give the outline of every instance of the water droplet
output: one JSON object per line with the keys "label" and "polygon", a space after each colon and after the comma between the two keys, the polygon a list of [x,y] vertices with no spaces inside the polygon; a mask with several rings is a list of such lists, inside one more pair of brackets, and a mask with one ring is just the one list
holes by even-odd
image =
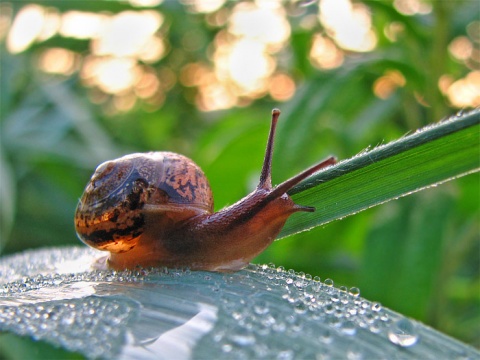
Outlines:
{"label": "water droplet", "polygon": [[293,332],[298,332],[302,330],[303,329],[303,325],[302,320],[300,317],[295,317],[297,318],[294,318],[290,325],[291,330],[295,331]]}
{"label": "water droplet", "polygon": [[379,317],[381,321],[387,323],[391,321],[388,315],[389,314],[384,313],[383,314],[382,313],[380,317]]}
{"label": "water droplet", "polygon": [[229,353],[231,352],[233,347],[231,346],[233,345],[227,344],[223,344],[222,347],[222,351],[225,353]]}
{"label": "water droplet", "polygon": [[289,360],[294,358],[294,352],[291,350],[284,350],[279,352],[276,358],[279,360]]}
{"label": "water droplet", "polygon": [[310,299],[314,297],[314,293],[318,292],[317,285],[313,283],[309,283],[305,288],[303,294],[304,295],[306,299]]}
{"label": "water droplet", "polygon": [[217,331],[212,334],[212,337],[213,341],[218,342],[222,341],[225,335],[225,332],[223,331]]}
{"label": "water droplet", "polygon": [[327,278],[326,280],[325,278],[324,284],[329,287],[333,287],[334,285],[334,281],[331,279]]}
{"label": "water droplet", "polygon": [[340,325],[341,321],[338,317],[332,316],[334,317],[328,317],[326,320],[326,322],[329,326],[334,327],[338,327]]}
{"label": "water droplet", "polygon": [[332,333],[329,329],[323,329],[320,333],[319,340],[320,338],[320,341],[326,344],[329,344],[333,342],[333,338]]}
{"label": "water droplet", "polygon": [[405,318],[402,318],[391,325],[388,333],[388,337],[391,342],[397,345],[404,347],[408,347],[412,346],[416,344],[418,340],[418,335],[416,331],[415,326],[411,321]]}
{"label": "water droplet", "polygon": [[299,289],[302,289],[306,284],[306,282],[302,279],[298,279],[297,282],[296,280],[294,285]]}
{"label": "water droplet", "polygon": [[241,328],[235,332],[235,333],[230,336],[231,341],[238,346],[245,347],[253,345],[255,342],[255,338],[253,334],[249,331],[247,329]]}
{"label": "water droplet", "polygon": [[233,319],[234,319],[238,321],[243,319],[244,318],[244,314],[240,312],[236,311],[233,311],[231,315]]}
{"label": "water droplet", "polygon": [[355,297],[359,297],[360,293],[360,289],[356,287],[351,287],[349,290],[349,294]]}
{"label": "water droplet", "polygon": [[364,318],[367,323],[372,324],[375,320],[375,315],[373,313],[369,312],[365,314]]}
{"label": "water droplet", "polygon": [[345,316],[343,307],[339,306],[337,308],[337,305],[334,313],[334,316],[338,318],[341,318]]}
{"label": "water droplet", "polygon": [[378,312],[382,309],[382,307],[380,303],[376,302],[374,302],[373,304],[372,302],[371,308],[373,311]]}
{"label": "water droplet", "polygon": [[340,295],[340,299],[341,303],[345,305],[349,303],[349,295],[345,292],[341,292]]}
{"label": "water droplet", "polygon": [[330,304],[325,305],[324,308],[324,312],[328,314],[332,314],[335,310],[335,306],[334,305],[330,303]]}
{"label": "water droplet", "polygon": [[369,326],[369,330],[373,333],[380,333],[380,328],[377,323],[374,323]]}
{"label": "water droplet", "polygon": [[349,347],[347,351],[347,359],[350,360],[359,360],[363,359],[363,357],[361,349],[359,345],[355,344],[350,346]]}
{"label": "water droplet", "polygon": [[272,329],[277,332],[284,332],[286,329],[286,324],[284,322],[280,321],[276,321],[272,326]]}
{"label": "water droplet", "polygon": [[268,313],[269,311],[268,305],[266,301],[264,300],[258,300],[254,305],[254,312],[258,315],[264,315]]}
{"label": "water droplet", "polygon": [[345,321],[340,325],[340,329],[343,334],[352,336],[356,334],[356,326],[354,322],[352,321]]}
{"label": "water droplet", "polygon": [[358,311],[357,308],[353,307],[352,308],[348,308],[347,312],[352,316],[353,316],[357,315]]}
{"label": "water droplet", "polygon": [[307,311],[307,307],[304,302],[299,302],[299,303],[295,305],[294,311],[298,314],[305,314]]}
{"label": "water droplet", "polygon": [[61,322],[63,326],[64,325],[68,326],[73,324],[75,319],[73,314],[69,313],[66,314],[66,315],[61,318]]}

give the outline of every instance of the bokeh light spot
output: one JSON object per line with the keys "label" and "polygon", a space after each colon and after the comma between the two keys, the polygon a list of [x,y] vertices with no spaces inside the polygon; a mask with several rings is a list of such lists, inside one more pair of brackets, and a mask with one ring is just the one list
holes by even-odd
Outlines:
{"label": "bokeh light spot", "polygon": [[404,33],[405,27],[403,23],[396,21],[395,21],[385,25],[384,29],[384,33],[387,38],[391,41],[394,42],[398,40],[400,36],[400,35]]}
{"label": "bokeh light spot", "polygon": [[344,59],[343,51],[336,46],[332,40],[319,34],[314,35],[312,45],[310,49],[309,58],[311,63],[316,67],[322,69],[332,69],[338,67],[343,63]]}
{"label": "bokeh light spot", "polygon": [[104,92],[112,94],[119,93],[129,89],[141,76],[140,71],[135,60],[130,58],[119,58],[111,57],[109,58],[90,58],[84,66],[84,70],[82,74],[84,79],[89,80],[90,78],[90,83],[99,87]]}
{"label": "bokeh light spot", "polygon": [[157,91],[159,91],[160,83],[158,77],[154,73],[150,72],[145,72],[138,81],[135,85],[135,92],[139,98],[148,98],[154,96]]}
{"label": "bokeh light spot", "polygon": [[251,95],[266,91],[266,78],[272,74],[275,68],[275,63],[271,57],[266,53],[264,45],[256,40],[248,39],[243,39],[232,44],[231,47],[225,47],[219,48],[214,60],[217,65],[217,73],[220,78],[228,77],[238,89],[240,95]]}
{"label": "bokeh light spot", "polygon": [[140,53],[144,53],[149,44],[149,40],[153,37],[155,33],[163,22],[163,18],[161,14],[155,11],[146,10],[141,12],[125,11],[120,13],[111,18],[98,38],[93,41],[93,53],[97,55],[111,55],[119,57],[132,56],[136,56]]}
{"label": "bokeh light spot", "polygon": [[115,96],[113,98],[113,105],[118,112],[126,112],[130,110],[135,106],[137,97],[132,93],[130,92],[124,94]]}
{"label": "bokeh light spot", "polygon": [[38,60],[38,65],[41,70],[45,72],[50,73],[66,75],[71,75],[75,69],[76,62],[78,56],[72,51],[62,48],[49,48],[41,53]]}
{"label": "bokeh light spot", "polygon": [[211,13],[216,11],[221,8],[224,4],[226,0],[180,0],[183,4],[188,6],[188,7],[191,12],[200,13]]}
{"label": "bokeh light spot", "polygon": [[432,10],[432,5],[424,1],[420,0],[394,0],[394,6],[396,10],[400,13],[404,15],[410,16],[418,14],[429,14]]}
{"label": "bokeh light spot", "polygon": [[191,63],[184,66],[181,71],[180,76],[180,82],[185,86],[190,87],[199,86],[205,83],[204,80],[209,71],[206,66],[199,63]]}
{"label": "bokeh light spot", "polygon": [[374,94],[379,98],[386,99],[390,97],[398,87],[402,87],[406,85],[406,80],[402,73],[397,70],[388,71],[374,82],[373,89]]}
{"label": "bokeh light spot", "polygon": [[231,34],[241,37],[246,37],[252,40],[256,40],[260,43],[273,46],[282,46],[286,40],[290,38],[290,25],[286,19],[286,15],[284,9],[280,7],[273,8],[275,9],[259,7],[255,4],[243,2],[239,4],[235,7],[230,19],[229,30]]}
{"label": "bokeh light spot", "polygon": [[89,39],[97,37],[102,31],[108,20],[108,16],[94,13],[77,11],[68,11],[61,16],[61,26],[59,32],[62,36],[80,39]]}
{"label": "bokeh light spot", "polygon": [[329,34],[341,48],[352,51],[361,52],[370,51],[375,48],[377,41],[376,36],[371,27],[371,15],[368,8],[364,5],[359,3],[353,5],[349,0],[321,0],[320,7],[319,19]]}
{"label": "bokeh light spot", "polygon": [[448,98],[452,105],[458,108],[467,107],[476,107],[480,106],[480,71],[471,71],[467,76],[452,83],[448,88],[446,94]]}
{"label": "bokeh light spot", "polygon": [[38,5],[30,4],[21,9],[16,16],[7,37],[7,48],[10,53],[18,53],[27,49],[37,38],[41,33],[44,25],[45,15],[44,8]]}
{"label": "bokeh light spot", "polygon": [[225,109],[231,108],[237,104],[237,97],[233,94],[229,88],[220,83],[216,82],[212,82],[212,83],[202,86],[201,90],[197,96],[196,100],[196,104],[200,110],[205,111],[209,111]]}
{"label": "bokeh light spot", "polygon": [[296,88],[295,83],[291,77],[284,73],[280,73],[274,75],[269,82],[269,92],[272,98],[277,101],[286,101],[290,99],[294,95]]}
{"label": "bokeh light spot", "polygon": [[451,54],[454,58],[458,60],[463,61],[467,60],[472,54],[473,49],[473,45],[471,41],[465,36],[456,37],[449,45],[448,49]]}
{"label": "bokeh light spot", "polygon": [[143,7],[154,7],[159,5],[164,1],[162,0],[129,0],[129,2],[132,6]]}

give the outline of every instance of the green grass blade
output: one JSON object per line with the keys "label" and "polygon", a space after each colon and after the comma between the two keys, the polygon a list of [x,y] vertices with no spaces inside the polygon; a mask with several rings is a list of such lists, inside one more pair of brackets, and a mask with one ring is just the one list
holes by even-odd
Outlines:
{"label": "green grass blade", "polygon": [[363,153],[316,174],[291,190],[290,194],[295,202],[303,205],[316,206],[317,212],[292,216],[287,222],[279,237],[280,238],[312,228],[356,213],[374,206],[456,178],[480,170],[480,110],[473,111],[427,127],[398,140]]}

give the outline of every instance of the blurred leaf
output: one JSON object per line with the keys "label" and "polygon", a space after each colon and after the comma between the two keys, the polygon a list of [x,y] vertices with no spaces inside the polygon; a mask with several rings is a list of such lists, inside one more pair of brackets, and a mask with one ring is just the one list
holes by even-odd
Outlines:
{"label": "blurred leaf", "polygon": [[390,206],[377,215],[388,219],[378,221],[381,225],[374,229],[367,238],[364,254],[362,281],[361,286],[365,293],[386,305],[393,303],[400,304],[398,310],[416,318],[425,320],[427,316],[428,303],[437,295],[434,288],[437,283],[436,275],[440,270],[441,263],[443,259],[443,251],[446,235],[443,225],[451,214],[453,200],[451,196],[431,196],[427,194],[423,196],[409,199],[404,207]]}
{"label": "blurred leaf", "polygon": [[[95,12],[109,11],[114,13],[127,10],[136,9],[129,2],[123,1],[112,0],[104,1],[67,1],[67,2],[60,0],[29,0],[28,3],[35,3],[44,6],[50,6],[60,10],[61,11],[66,11],[73,10]],[[23,2],[13,2],[14,5],[18,6],[22,5]]]}
{"label": "blurred leaf", "polygon": [[73,92],[70,84],[63,82],[51,82],[44,85],[40,80],[32,82],[37,84],[36,92],[25,94],[19,105],[13,109],[5,117],[2,124],[2,143],[5,149],[10,150],[14,157],[40,158],[50,156],[73,162],[89,168],[96,165],[100,162],[118,156],[118,151],[106,133],[96,124],[92,115]]}
{"label": "blurred leaf", "polygon": [[195,160],[200,163],[207,176],[214,192],[216,208],[221,208],[236,201],[252,190],[256,186],[261,169],[269,123],[267,114],[264,119],[253,116],[251,111],[239,111],[231,114],[215,124],[199,141],[195,154]]}
{"label": "blurred leaf", "polygon": [[14,176],[9,165],[4,157],[2,148],[0,146],[0,224],[0,254],[5,245],[10,234],[13,225],[16,205],[16,185],[14,181]]}
{"label": "blurred leaf", "polygon": [[294,67],[295,70],[304,74],[311,73],[313,69],[309,60],[309,53],[311,45],[311,32],[305,31],[297,31],[292,33],[292,39],[291,44],[295,62]]}
{"label": "blurred leaf", "polygon": [[27,359],[32,360],[55,359],[84,359],[84,356],[66,350],[42,341],[36,341],[28,337],[24,337],[8,333],[0,333],[0,359],[5,360],[23,360]]}
{"label": "blurred leaf", "polygon": [[480,126],[480,109],[425,128],[399,140],[358,155],[324,171],[318,173],[293,189],[291,193],[293,199],[301,205],[316,206],[317,212],[291,217],[280,234],[280,238],[353,214],[370,207],[414,192],[429,186],[434,186],[445,181],[479,170],[480,163],[478,135]]}
{"label": "blurred leaf", "polygon": [[[402,109],[400,92],[385,100],[379,99],[371,91],[374,81],[386,72],[396,68],[409,78],[409,84],[419,83],[417,70],[400,59],[399,55],[392,51],[377,53],[366,58],[347,61],[344,67],[311,78],[299,88],[295,97],[288,105],[282,115],[283,120],[279,122],[274,159],[282,159],[276,161],[274,171],[289,175],[293,174],[294,170],[299,171],[306,161],[317,162],[321,154],[327,155],[326,151],[351,153],[351,144],[357,145],[369,141],[379,142],[385,137],[388,128],[392,126],[392,115]],[[339,142],[344,136],[346,148],[342,148]],[[412,122],[415,128],[421,125],[415,118]],[[413,127],[409,124],[401,133]],[[393,134],[396,138],[400,134]]]}

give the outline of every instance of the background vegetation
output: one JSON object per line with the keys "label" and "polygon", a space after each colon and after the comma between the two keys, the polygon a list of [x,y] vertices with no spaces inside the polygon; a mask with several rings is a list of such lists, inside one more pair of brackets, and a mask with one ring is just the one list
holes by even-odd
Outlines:
{"label": "background vegetation", "polygon": [[[346,159],[371,146],[384,143],[457,112],[461,108],[480,105],[480,35],[479,4],[475,1],[380,1],[336,2],[337,9],[346,6],[356,17],[327,21],[328,1],[240,2],[204,1],[136,1],[127,2],[105,1],[58,1],[4,2],[0,4],[1,66],[0,171],[1,191],[1,255],[43,246],[78,245],[72,219],[78,198],[97,163],[133,151],[172,150],[190,156],[203,168],[212,185],[217,210],[235,201],[250,191],[259,175],[269,123],[270,109],[277,106],[283,110],[272,174],[276,184],[329,154]],[[363,296],[424,322],[465,341],[480,347],[479,215],[480,177],[475,174],[274,243],[256,262],[267,262],[335,280],[337,284],[360,287]],[[81,36],[59,24],[73,24],[72,11],[100,15],[106,18],[141,12],[159,26],[150,31],[155,40],[145,46],[156,53],[126,52],[135,23],[116,38],[117,51],[99,42],[99,33]],[[15,23],[26,10],[44,16],[37,33],[19,35]],[[341,24],[354,23],[359,17],[363,26],[342,38]],[[115,74],[101,77],[99,61],[119,60],[106,65]],[[235,22],[244,14],[250,33]],[[348,43],[364,29],[364,39]],[[130,74],[134,80],[121,82],[124,74]],[[30,13],[29,28],[38,23]],[[83,29],[92,29],[95,23],[84,23]],[[248,39],[255,45],[242,47]]]}

